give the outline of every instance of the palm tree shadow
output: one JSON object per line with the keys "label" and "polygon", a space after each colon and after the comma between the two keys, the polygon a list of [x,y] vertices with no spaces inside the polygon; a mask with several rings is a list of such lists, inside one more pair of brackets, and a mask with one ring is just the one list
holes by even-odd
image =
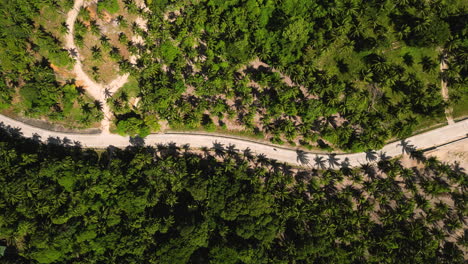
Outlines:
{"label": "palm tree shadow", "polygon": [[455,161],[452,167],[453,169],[456,173],[465,174],[465,168],[464,168],[460,166],[460,162],[459,161]]}
{"label": "palm tree shadow", "polygon": [[140,136],[136,136],[134,137],[130,137],[129,141],[131,145],[137,147],[141,147],[145,145],[145,142],[144,138],[138,137]]}
{"label": "palm tree shadow", "polygon": [[381,151],[379,154],[379,159],[383,161],[389,160],[391,157],[386,155],[386,153]]}
{"label": "palm tree shadow", "polygon": [[47,144],[61,146],[66,146],[64,147],[71,146],[69,145],[73,142],[70,139],[66,138],[66,137],[62,139],[58,137],[48,137],[46,143]]}
{"label": "palm tree shadow", "polygon": [[190,144],[187,143],[182,145],[182,149],[184,150],[184,154],[187,154],[189,152],[190,148]]}
{"label": "palm tree shadow", "polygon": [[103,103],[101,101],[97,100],[94,101],[94,106],[98,111],[102,111],[103,107]]}
{"label": "palm tree shadow", "polygon": [[322,156],[315,155],[317,156],[314,159],[314,164],[317,168],[322,169],[326,169],[326,167],[325,162],[326,162]]}
{"label": "palm tree shadow", "polygon": [[20,128],[10,127],[12,126],[7,125],[2,122],[0,122],[0,128],[5,131],[8,135],[15,138],[24,136],[23,135],[23,133],[22,133]]}
{"label": "palm tree shadow", "polygon": [[174,156],[178,156],[180,149],[175,142],[171,142],[167,144],[167,151],[169,155]]}
{"label": "palm tree shadow", "polygon": [[341,160],[338,158],[336,158],[336,154],[332,154],[328,155],[328,161],[327,159],[330,168],[335,168],[333,167],[338,166],[341,164],[337,161]]}
{"label": "palm tree shadow", "polygon": [[302,165],[308,165],[310,162],[310,160],[306,152],[302,150],[298,150],[300,149],[296,150],[297,157],[297,161]]}
{"label": "palm tree shadow", "polygon": [[39,134],[35,133],[33,134],[31,139],[35,142],[37,143],[41,143],[42,142],[41,137]]}
{"label": "palm tree shadow", "polygon": [[112,97],[112,93],[109,88],[106,87],[104,91],[104,94],[106,99]]}
{"label": "palm tree shadow", "polygon": [[269,162],[269,161],[265,154],[262,153],[257,155],[257,165],[259,164],[263,166],[266,166]]}
{"label": "palm tree shadow", "polygon": [[246,160],[247,159],[249,161],[253,161],[254,157],[251,149],[249,148],[245,148],[247,149],[243,150],[243,154]]}
{"label": "palm tree shadow", "polygon": [[210,154],[210,149],[207,147],[203,146],[199,149],[203,152],[204,157],[207,158],[209,157],[211,153]]}
{"label": "palm tree shadow", "polygon": [[426,157],[424,156],[424,152],[421,150],[414,150],[409,153],[411,159],[414,159],[418,161],[422,162],[426,161]]}
{"label": "palm tree shadow", "polygon": [[401,140],[399,144],[396,146],[401,146],[402,150],[402,154],[409,154],[417,149],[416,148],[414,145],[410,144],[410,142],[406,140]]}
{"label": "palm tree shadow", "polygon": [[78,53],[76,49],[75,48],[71,48],[68,50],[71,57],[76,58],[78,55]]}
{"label": "palm tree shadow", "polygon": [[370,162],[372,162],[376,160],[377,160],[377,155],[376,151],[372,150],[368,150],[366,151],[365,152],[366,156],[366,160]]}
{"label": "palm tree shadow", "polygon": [[340,166],[343,168],[349,168],[351,164],[350,163],[349,158],[345,158],[341,163]]}
{"label": "palm tree shadow", "polygon": [[212,149],[214,150],[216,156],[223,158],[224,158],[226,151],[226,150],[223,145],[223,144],[220,143],[216,141],[212,143],[214,144],[213,145]]}
{"label": "palm tree shadow", "polygon": [[234,144],[229,144],[226,149],[226,153],[230,156],[233,157],[238,155],[239,151],[240,150],[236,149]]}

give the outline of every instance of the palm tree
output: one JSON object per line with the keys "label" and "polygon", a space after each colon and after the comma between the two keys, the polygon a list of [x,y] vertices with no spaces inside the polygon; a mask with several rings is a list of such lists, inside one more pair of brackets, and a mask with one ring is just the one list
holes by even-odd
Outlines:
{"label": "palm tree", "polygon": [[99,78],[99,68],[96,66],[92,66],[91,71],[92,69],[92,73],[93,79],[97,81]]}
{"label": "palm tree", "polygon": [[92,58],[95,60],[100,60],[102,59],[102,55],[101,50],[99,47],[95,46],[94,45],[91,49],[92,54]]}
{"label": "palm tree", "polygon": [[122,15],[118,15],[120,16],[117,16],[115,20],[119,26],[124,27],[122,28],[126,28],[128,26],[127,22],[123,16]]}
{"label": "palm tree", "polygon": [[91,109],[92,109],[89,105],[88,103],[85,104],[81,106],[82,111],[86,114],[90,114],[91,113]]}
{"label": "palm tree", "polygon": [[435,67],[436,65],[432,60],[431,58],[427,56],[423,56],[420,63],[422,65],[423,71],[428,72],[434,71],[436,67]]}
{"label": "palm tree", "polygon": [[424,152],[421,150],[414,150],[409,153],[411,159],[414,159],[421,162],[424,162],[426,158],[424,155]]}
{"label": "palm tree", "polygon": [[63,34],[67,34],[69,31],[69,26],[66,22],[62,22],[60,28],[60,32]]}
{"label": "palm tree", "polygon": [[100,30],[99,26],[95,20],[91,21],[90,25],[91,29],[91,33],[95,35],[95,36],[99,36],[100,34]]}

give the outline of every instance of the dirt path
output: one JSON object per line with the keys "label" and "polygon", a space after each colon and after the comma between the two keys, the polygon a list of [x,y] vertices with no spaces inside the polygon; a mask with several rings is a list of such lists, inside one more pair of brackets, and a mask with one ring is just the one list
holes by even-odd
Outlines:
{"label": "dirt path", "polygon": [[[441,91],[443,98],[446,102],[449,100],[449,95],[447,86],[447,82],[443,79],[445,78],[441,78]],[[454,124],[454,121],[452,115],[452,109],[449,105],[445,110],[445,113],[448,124]],[[448,69],[448,65],[447,65],[445,56],[442,57],[440,64],[440,72],[443,72]]]}
{"label": "dirt path", "polygon": [[97,100],[101,102],[104,117],[101,123],[101,129],[103,134],[110,134],[109,130],[112,117],[112,113],[106,102],[107,96],[114,93],[128,81],[129,74],[125,74],[118,77],[106,85],[94,81],[84,72],[81,61],[82,58],[74,41],[74,25],[81,8],[96,3],[96,0],[91,1],[75,0],[73,8],[68,12],[66,22],[69,28],[69,30],[65,37],[65,48],[76,55],[75,59],[76,62],[73,68],[73,72],[76,76],[77,80],[82,82],[87,93]]}

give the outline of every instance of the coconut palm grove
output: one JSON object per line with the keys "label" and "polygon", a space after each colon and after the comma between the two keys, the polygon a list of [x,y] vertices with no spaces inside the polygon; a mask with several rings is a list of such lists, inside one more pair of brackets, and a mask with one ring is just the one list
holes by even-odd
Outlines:
{"label": "coconut palm grove", "polygon": [[[222,264],[301,263],[436,263],[459,264],[468,262],[467,196],[468,130],[460,132],[461,137],[443,139],[426,149],[410,144],[409,137],[424,139],[426,132],[442,128],[462,130],[468,116],[468,1],[461,0],[0,0],[0,264],[164,263],[218,263]],[[200,147],[195,135],[236,139],[254,148],[216,142]],[[145,137],[168,134],[192,144],[162,143],[148,144]],[[399,140],[402,152],[392,156],[378,150]],[[438,159],[431,152],[443,146],[458,158]],[[295,150],[298,162],[293,165],[280,158],[284,150]],[[353,165],[342,158],[361,153],[366,161]],[[127,139],[128,145],[117,147],[108,138]],[[45,130],[70,137],[45,137]],[[86,138],[87,134],[103,140],[97,142]],[[455,153],[455,143],[463,150]]]}

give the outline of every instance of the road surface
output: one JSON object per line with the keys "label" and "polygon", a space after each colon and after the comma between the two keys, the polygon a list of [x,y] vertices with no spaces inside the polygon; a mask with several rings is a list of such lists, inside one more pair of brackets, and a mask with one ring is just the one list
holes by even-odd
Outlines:
{"label": "road surface", "polygon": [[[352,167],[359,166],[370,161],[378,161],[380,153],[388,157],[395,157],[401,155],[405,149],[409,148],[422,149],[426,149],[449,143],[466,137],[468,132],[468,119],[439,128],[411,137],[401,142],[400,141],[387,144],[384,148],[373,153],[333,154],[318,154],[303,152],[305,158],[299,159],[298,151],[294,149],[288,149],[277,146],[264,144],[239,138],[235,138],[227,136],[222,136],[191,133],[176,133],[152,134],[144,139],[144,144],[150,146],[161,144],[175,143],[179,146],[189,144],[191,148],[212,147],[215,142],[219,143],[226,147],[230,144],[235,145],[236,149],[243,150],[248,148],[254,153],[259,154],[263,153],[269,158],[295,165],[305,165],[324,168],[333,167],[338,167],[343,164]],[[19,128],[21,133],[26,137],[39,136],[42,141],[46,141],[50,138],[55,139],[67,140],[73,142],[80,142],[82,147],[95,148],[105,148],[109,146],[121,147],[126,147],[132,145],[130,138],[114,134],[103,133],[101,134],[79,134],[50,131],[29,125],[12,119],[0,114],[0,123],[15,128]]]}

